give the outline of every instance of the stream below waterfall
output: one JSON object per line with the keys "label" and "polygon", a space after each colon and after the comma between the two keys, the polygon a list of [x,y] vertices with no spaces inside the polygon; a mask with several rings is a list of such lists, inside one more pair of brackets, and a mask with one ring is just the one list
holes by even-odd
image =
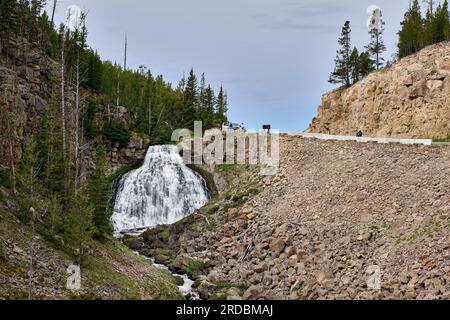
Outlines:
{"label": "stream below waterfall", "polygon": [[[187,167],[179,153],[178,147],[167,145],[149,147],[143,165],[139,168],[128,173],[121,177],[116,184],[113,214],[111,218],[116,236],[131,235],[140,235],[147,229],[178,222],[206,204],[209,199],[209,193],[204,179],[197,173]],[[179,288],[181,293],[191,300],[198,300],[200,296],[192,289],[194,282],[186,275],[171,274],[182,278],[184,283]],[[171,273],[166,266],[155,263],[154,258],[144,257],[156,267]]]}

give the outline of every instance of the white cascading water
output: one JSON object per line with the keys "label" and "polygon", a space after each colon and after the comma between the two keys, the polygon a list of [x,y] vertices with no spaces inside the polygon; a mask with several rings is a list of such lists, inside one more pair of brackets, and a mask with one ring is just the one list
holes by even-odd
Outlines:
{"label": "white cascading water", "polygon": [[123,176],[118,184],[112,221],[116,232],[145,228],[174,223],[184,218],[203,206],[208,200],[208,192],[204,179],[185,165],[177,147],[168,146],[153,146],[149,148],[143,165],[138,169],[130,172]]}

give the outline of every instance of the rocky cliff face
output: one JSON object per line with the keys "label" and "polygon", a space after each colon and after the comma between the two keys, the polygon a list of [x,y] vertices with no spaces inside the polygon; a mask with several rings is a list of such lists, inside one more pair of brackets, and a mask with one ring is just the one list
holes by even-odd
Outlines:
{"label": "rocky cliff face", "polygon": [[[23,142],[25,138],[36,133],[41,120],[49,106],[48,102],[57,91],[58,65],[36,49],[23,39],[17,39],[11,43],[7,51],[3,48],[0,55],[0,123],[2,138],[1,148],[4,156],[1,162],[2,165],[12,157],[17,160],[20,156]],[[72,95],[68,94],[66,98],[69,107],[74,100]],[[11,156],[9,149],[9,142],[11,142],[13,151]],[[8,135],[15,137],[9,141]]]}
{"label": "rocky cliff face", "polygon": [[[0,47],[0,127],[1,131],[0,152],[0,165],[8,166],[12,160],[17,163],[20,159],[23,147],[30,137],[36,136],[40,125],[52,102],[55,108],[59,108],[60,92],[60,64],[54,61],[36,47],[30,44],[24,39],[17,39],[12,41],[8,49]],[[133,165],[145,158],[146,151],[150,143],[149,139],[133,134],[128,145],[124,146],[112,142],[108,143],[108,157],[111,173],[122,166]],[[115,119],[126,127],[130,119],[127,109],[123,107],[103,106],[98,108],[95,115],[95,121],[100,129],[107,120]],[[66,86],[65,102],[67,116],[70,117],[74,108],[74,91],[70,86]],[[86,143],[89,149],[83,153],[82,166],[82,172],[90,167],[95,149],[93,143]],[[67,121],[68,132],[74,128],[69,128],[72,121]],[[82,95],[86,97],[91,93],[83,91]]]}
{"label": "rocky cliff face", "polygon": [[314,133],[324,133],[342,135],[355,135],[358,130],[362,130],[365,136],[411,138],[423,138],[446,137],[450,134],[450,42],[430,46],[415,54],[405,58],[390,67],[370,75],[350,88],[331,92],[324,95],[318,110],[318,116],[312,121],[309,130]]}

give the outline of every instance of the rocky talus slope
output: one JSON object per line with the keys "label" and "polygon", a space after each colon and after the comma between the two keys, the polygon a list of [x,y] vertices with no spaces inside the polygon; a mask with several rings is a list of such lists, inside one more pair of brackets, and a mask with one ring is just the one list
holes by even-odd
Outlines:
{"label": "rocky talus slope", "polygon": [[[281,141],[281,169],[278,176],[264,178],[258,177],[258,170],[244,170],[227,166],[226,171],[238,170],[237,178],[231,181],[228,190],[196,215],[190,228],[183,228],[183,224],[172,226],[164,237],[151,231],[133,244],[150,254],[159,254],[159,259],[171,263],[173,268],[190,271],[200,264],[202,271],[194,275],[203,298],[255,299],[450,299],[450,147],[407,146],[398,144],[387,145],[368,143],[322,141],[284,136]],[[381,290],[367,288],[372,271],[379,269],[381,277]],[[154,250],[165,241],[179,254],[168,259],[161,250]],[[242,194],[251,186],[255,191]]]}
{"label": "rocky talus slope", "polygon": [[362,130],[365,136],[413,138],[425,138],[446,137],[450,135],[450,42],[430,46],[415,54],[404,58],[386,69],[373,73],[349,88],[337,90],[324,95],[316,117],[310,126],[309,131],[315,133],[322,133],[342,135],[355,135],[358,130]]}

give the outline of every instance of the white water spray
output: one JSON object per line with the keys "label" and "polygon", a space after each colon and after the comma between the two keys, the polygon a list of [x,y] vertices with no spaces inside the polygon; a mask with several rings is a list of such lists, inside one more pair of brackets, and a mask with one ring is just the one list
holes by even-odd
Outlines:
{"label": "white water spray", "polygon": [[122,177],[118,186],[112,219],[115,231],[117,232],[174,223],[184,218],[207,203],[208,199],[208,193],[204,179],[185,165],[176,146],[154,146],[149,148],[143,165],[138,169],[130,172]]}

